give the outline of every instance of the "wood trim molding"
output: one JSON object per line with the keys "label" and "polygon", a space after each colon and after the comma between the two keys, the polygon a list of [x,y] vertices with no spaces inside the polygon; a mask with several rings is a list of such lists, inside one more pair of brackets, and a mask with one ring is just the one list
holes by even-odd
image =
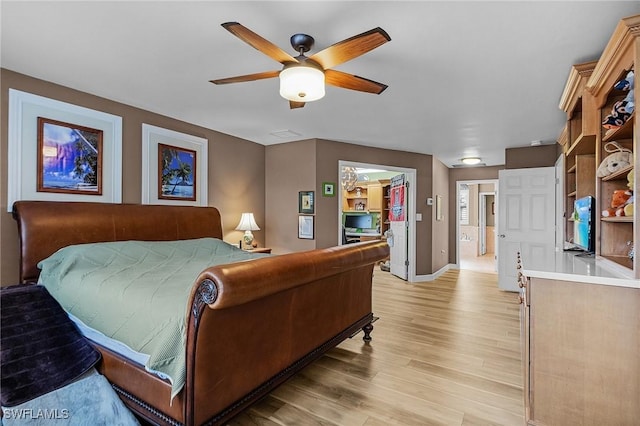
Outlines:
{"label": "wood trim molding", "polygon": [[562,130],[557,139],[557,142],[565,148],[565,152],[567,147],[568,148],[569,137],[568,132],[568,128],[566,124],[565,125],[562,129]]}
{"label": "wood trim molding", "polygon": [[591,75],[598,61],[592,61],[587,63],[577,64],[572,66],[568,79],[561,97],[559,107],[569,115],[571,114],[582,95],[586,82]]}
{"label": "wood trim molding", "polygon": [[602,106],[610,87],[619,76],[619,73],[624,69],[630,69],[633,64],[633,55],[636,49],[631,49],[631,46],[640,35],[640,15],[635,15],[621,20],[618,24],[592,74],[587,83],[586,88],[597,100],[598,107]]}

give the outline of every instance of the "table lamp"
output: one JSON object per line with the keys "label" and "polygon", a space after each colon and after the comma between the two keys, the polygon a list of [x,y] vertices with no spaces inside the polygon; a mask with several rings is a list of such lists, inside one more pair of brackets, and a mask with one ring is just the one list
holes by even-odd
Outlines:
{"label": "table lamp", "polygon": [[258,226],[255,221],[253,213],[246,213],[245,211],[242,215],[239,223],[235,229],[238,230],[245,231],[243,238],[244,243],[247,248],[251,248],[253,243],[254,237],[251,231],[256,230],[261,230]]}

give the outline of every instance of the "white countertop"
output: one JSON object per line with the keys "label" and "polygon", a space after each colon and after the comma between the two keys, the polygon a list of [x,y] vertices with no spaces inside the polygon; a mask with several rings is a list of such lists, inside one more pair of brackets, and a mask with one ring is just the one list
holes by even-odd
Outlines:
{"label": "white countertop", "polygon": [[527,259],[523,258],[523,274],[529,277],[535,277],[549,279],[580,282],[595,284],[610,285],[635,288],[640,289],[640,280],[628,278],[626,278],[613,270],[603,266],[601,261],[592,256],[590,257],[581,256],[575,252],[556,252],[553,263],[549,259],[542,265],[538,265],[527,268]]}

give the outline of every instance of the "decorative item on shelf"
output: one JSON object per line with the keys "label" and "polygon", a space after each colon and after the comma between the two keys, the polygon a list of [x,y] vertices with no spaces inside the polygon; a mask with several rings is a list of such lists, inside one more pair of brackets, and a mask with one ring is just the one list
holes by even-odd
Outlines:
{"label": "decorative item on shelf", "polygon": [[633,87],[634,81],[634,73],[633,70],[628,72],[626,78],[619,81],[614,85],[614,89],[618,90],[627,91],[629,92],[624,100],[616,102],[613,106],[610,114],[606,116],[602,123],[603,127],[610,130],[619,128],[621,126],[628,120],[635,109],[634,91]]}
{"label": "decorative item on shelf", "polygon": [[627,175],[627,181],[628,179],[627,187],[629,188],[628,192],[632,194],[630,198],[628,199],[624,208],[624,215],[629,217],[634,215],[634,210],[635,194],[633,193],[634,181],[634,170],[632,169]]}
{"label": "decorative item on shelf", "polygon": [[361,197],[362,195],[361,189],[360,187],[356,187],[356,194],[355,192],[356,197]]}
{"label": "decorative item on shelf", "polygon": [[341,184],[343,188],[348,191],[352,191],[354,189],[358,179],[357,171],[355,167],[343,166],[341,174]]}
{"label": "decorative item on shelf", "polygon": [[246,213],[246,212],[242,214],[239,224],[235,229],[246,232],[243,237],[243,241],[246,247],[248,248],[253,246],[254,237],[251,231],[260,230],[255,220],[253,213]]}
{"label": "decorative item on shelf", "polygon": [[605,177],[620,170],[627,168],[633,162],[633,154],[630,149],[622,147],[618,142],[613,141],[605,144],[604,149],[609,155],[603,159],[597,170],[597,177]]}
{"label": "decorative item on shelf", "polygon": [[627,246],[631,247],[630,248],[628,252],[628,257],[632,260],[634,259],[635,253],[635,248],[633,242],[634,241],[627,241]]}
{"label": "decorative item on shelf", "polygon": [[355,204],[355,210],[362,211],[366,210],[365,209],[365,204],[363,202],[359,202]]}
{"label": "decorative item on shelf", "polygon": [[611,202],[610,207],[602,211],[602,216],[605,217],[615,217],[613,216],[621,217],[625,216],[625,208],[629,202],[630,198],[632,201],[632,192],[628,190],[624,189],[619,189],[613,191],[611,198]]}

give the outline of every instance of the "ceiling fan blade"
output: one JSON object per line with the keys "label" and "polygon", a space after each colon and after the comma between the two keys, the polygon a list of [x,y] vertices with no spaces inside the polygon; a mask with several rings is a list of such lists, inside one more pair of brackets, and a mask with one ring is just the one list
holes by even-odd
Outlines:
{"label": "ceiling fan blade", "polygon": [[371,30],[344,40],[333,45],[321,51],[316,53],[309,58],[318,63],[325,69],[332,68],[340,64],[355,58],[374,49],[391,40],[390,36],[380,28],[378,27]]}
{"label": "ceiling fan blade", "polygon": [[289,101],[290,107],[290,109],[302,108],[305,106],[305,102]]}
{"label": "ceiling fan blade", "polygon": [[287,53],[274,44],[240,24],[236,22],[229,22],[221,24],[223,27],[240,39],[271,58],[283,64],[290,63],[298,63],[298,60]]}
{"label": "ceiling fan blade", "polygon": [[388,86],[365,78],[350,74],[335,70],[327,69],[329,70],[325,70],[325,82],[330,85],[342,88],[365,92],[379,94],[383,92]]}
{"label": "ceiling fan blade", "polygon": [[274,71],[269,71],[258,73],[246,75],[227,78],[212,80],[210,82],[218,85],[223,84],[252,81],[271,78],[278,77],[280,70],[276,70]]}

